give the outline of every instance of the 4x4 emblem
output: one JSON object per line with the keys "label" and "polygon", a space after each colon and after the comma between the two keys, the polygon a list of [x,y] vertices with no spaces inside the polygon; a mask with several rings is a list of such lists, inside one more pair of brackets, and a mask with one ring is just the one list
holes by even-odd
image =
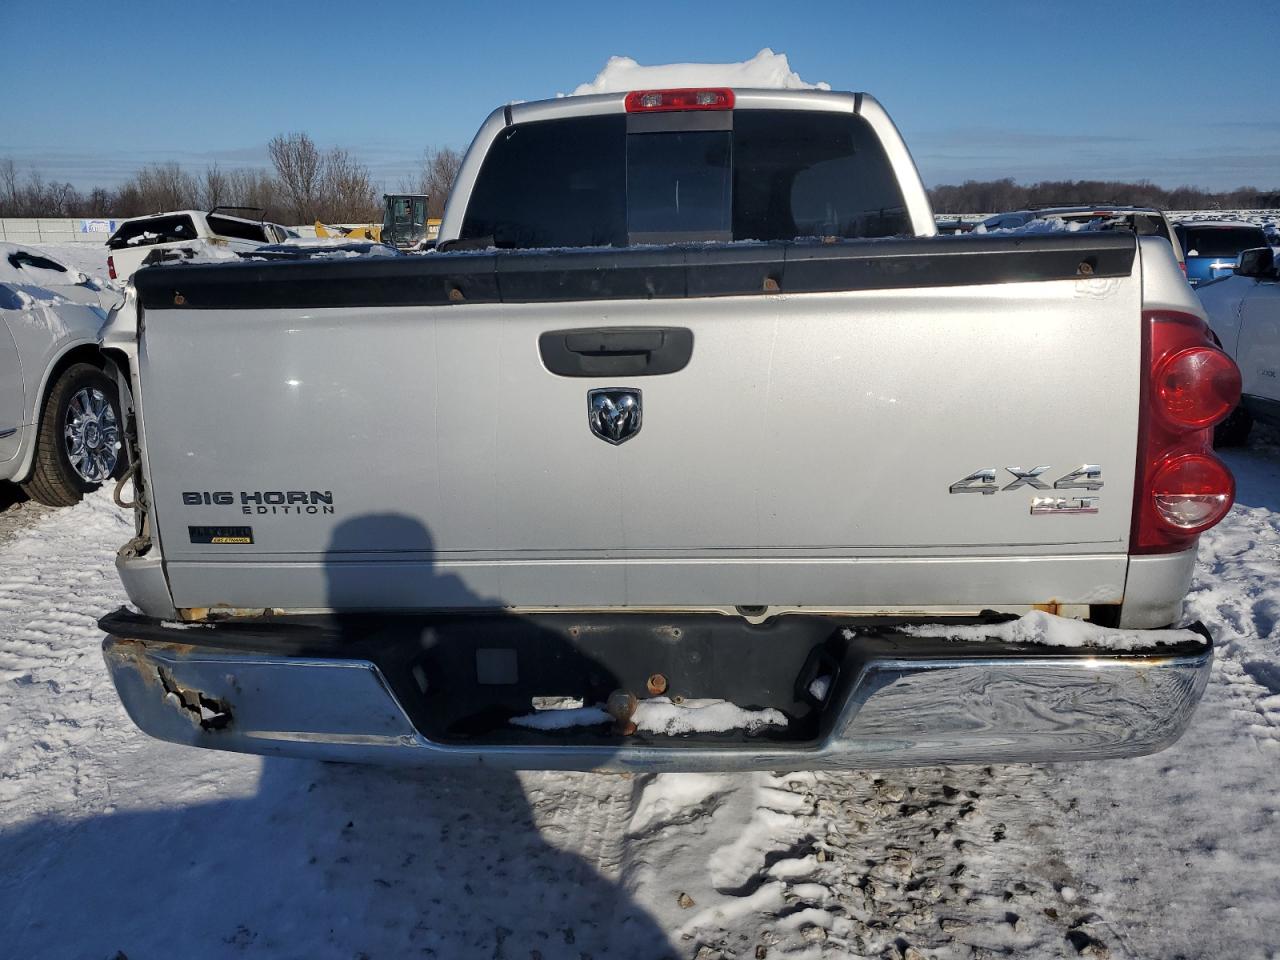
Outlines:
{"label": "4x4 emblem", "polygon": [[609,443],[617,445],[627,441],[638,433],[642,424],[641,390],[637,389],[619,388],[592,389],[588,393],[588,411],[589,425],[592,433]]}

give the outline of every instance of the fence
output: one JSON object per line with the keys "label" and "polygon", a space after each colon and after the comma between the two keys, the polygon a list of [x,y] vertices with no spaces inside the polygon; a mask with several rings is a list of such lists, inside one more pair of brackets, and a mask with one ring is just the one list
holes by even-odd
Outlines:
{"label": "fence", "polygon": [[121,220],[107,219],[38,218],[0,218],[0,242],[39,244],[43,243],[60,244],[77,243],[104,244]]}

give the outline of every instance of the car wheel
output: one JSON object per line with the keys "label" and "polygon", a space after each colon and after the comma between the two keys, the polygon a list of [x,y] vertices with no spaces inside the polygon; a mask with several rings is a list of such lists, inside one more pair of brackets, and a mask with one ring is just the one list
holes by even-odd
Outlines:
{"label": "car wheel", "polygon": [[122,436],[122,421],[116,387],[98,368],[86,363],[76,363],[65,370],[50,390],[43,405],[37,437],[33,472],[22,487],[31,498],[50,506],[70,506],[120,472],[125,457]]}
{"label": "car wheel", "polygon": [[1245,444],[1253,425],[1253,419],[1242,407],[1237,406],[1224,421],[1215,427],[1213,443],[1215,447],[1228,447],[1241,446]]}

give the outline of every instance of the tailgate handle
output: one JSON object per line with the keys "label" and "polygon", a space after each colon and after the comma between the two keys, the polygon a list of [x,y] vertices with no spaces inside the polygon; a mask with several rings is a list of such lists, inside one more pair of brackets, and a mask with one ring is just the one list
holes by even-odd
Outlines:
{"label": "tailgate handle", "polygon": [[693,344],[693,332],[687,328],[639,327],[611,327],[548,331],[539,336],[539,349],[543,363],[551,373],[569,377],[646,376],[677,372],[687,366],[691,357]]}

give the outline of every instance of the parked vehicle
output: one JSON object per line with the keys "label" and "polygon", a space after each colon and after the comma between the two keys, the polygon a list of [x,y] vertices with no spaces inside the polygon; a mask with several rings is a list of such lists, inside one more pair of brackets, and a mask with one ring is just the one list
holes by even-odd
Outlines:
{"label": "parked vehicle", "polygon": [[257,209],[253,208],[219,206],[208,212],[185,210],[136,218],[124,221],[108,240],[108,268],[111,279],[128,280],[150,254],[160,256],[169,251],[181,251],[189,255],[201,254],[220,249],[226,249],[233,253],[252,250],[262,245],[283,242],[297,234],[280,225],[232,215],[224,211]]}
{"label": "parked vehicle", "polygon": [[1120,231],[938,238],[922,183],[888,114],[866,94],[721,88],[639,91],[506,105],[490,114],[465,157],[443,218],[438,252],[417,256],[162,266],[144,269],[102,335],[138,424],[136,532],[117,564],[135,608],[103,618],[106,660],[130,717],[155,737],[212,748],[368,761],[589,769],[790,769],[1129,756],[1161,749],[1181,734],[1206,683],[1213,652],[1204,628],[1176,629],[1201,533],[1230,509],[1234,481],[1210,448],[1210,429],[1237,401],[1239,372],[1211,342],[1203,313],[1163,238]]}
{"label": "parked vehicle", "polygon": [[1180,267],[1185,275],[1187,268],[1183,247],[1164,213],[1156,208],[1108,204],[1080,205],[1034,207],[1026,210],[994,215],[983,221],[983,225],[987,230],[1021,228],[1037,220],[1055,220],[1093,230],[1124,230],[1142,236],[1161,236],[1170,243]]}
{"label": "parked vehicle", "polygon": [[1222,347],[1237,363],[1242,376],[1242,396],[1239,408],[1218,428],[1218,442],[1224,445],[1245,443],[1255,418],[1280,427],[1280,275],[1274,250],[1270,246],[1240,252],[1234,276],[1200,284],[1196,291],[1207,313],[1210,325]]}
{"label": "parked vehicle", "polygon": [[1267,245],[1266,234],[1260,226],[1239,222],[1217,221],[1193,221],[1175,224],[1174,231],[1185,253],[1188,281],[1194,287],[1203,282],[1231,275],[1241,251]]}
{"label": "parked vehicle", "polygon": [[429,196],[425,194],[383,194],[383,223],[352,226],[336,226],[323,224],[317,221],[315,225],[316,237],[324,239],[344,238],[354,242],[373,241],[404,251],[424,251],[437,237],[440,219],[427,217]]}
{"label": "parked vehicle", "polygon": [[98,347],[98,335],[114,293],[39,250],[0,242],[0,480],[17,481],[32,499],[54,506],[72,505],[118,472],[123,460],[122,422],[115,383],[103,371],[104,362]]}

